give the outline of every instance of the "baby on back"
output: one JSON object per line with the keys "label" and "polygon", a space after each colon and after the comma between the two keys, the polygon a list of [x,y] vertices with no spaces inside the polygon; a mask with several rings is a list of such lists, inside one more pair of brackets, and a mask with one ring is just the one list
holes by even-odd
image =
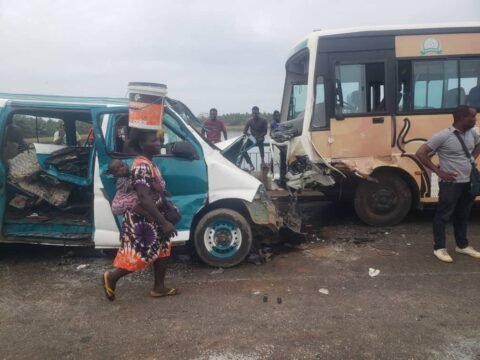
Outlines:
{"label": "baby on back", "polygon": [[[144,217],[151,222],[155,222],[156,220],[147,210],[143,208],[139,202],[137,194],[132,184],[130,171],[127,165],[122,161],[118,159],[112,159],[109,164],[108,172],[116,178],[116,193],[111,205],[112,211],[115,215],[122,215],[128,210]],[[169,196],[167,192],[162,191],[162,196],[156,203],[158,210],[162,213],[166,220],[175,225],[180,220],[181,216],[175,205],[170,201],[165,198],[165,196]]]}
{"label": "baby on back", "polygon": [[112,203],[112,212],[116,215],[123,215],[128,210],[143,216],[153,222],[155,221],[151,215],[139,203],[137,194],[132,184],[128,166],[122,161],[118,159],[112,159],[109,164],[109,173],[113,175],[116,179],[116,193]]}

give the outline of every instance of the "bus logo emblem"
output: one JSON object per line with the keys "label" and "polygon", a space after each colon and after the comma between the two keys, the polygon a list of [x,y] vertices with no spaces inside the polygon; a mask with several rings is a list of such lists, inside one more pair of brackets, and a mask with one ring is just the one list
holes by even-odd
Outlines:
{"label": "bus logo emblem", "polygon": [[437,39],[431,38],[426,38],[423,43],[423,47],[421,51],[421,55],[436,54],[441,54],[442,52],[439,41]]}

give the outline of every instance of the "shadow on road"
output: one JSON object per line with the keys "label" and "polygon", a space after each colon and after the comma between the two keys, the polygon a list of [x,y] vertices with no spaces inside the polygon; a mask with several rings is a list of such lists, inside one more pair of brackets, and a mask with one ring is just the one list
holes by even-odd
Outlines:
{"label": "shadow on road", "polygon": [[[390,227],[373,227],[363,224],[356,216],[352,207],[348,205],[333,205],[323,203],[316,207],[310,206],[304,217],[308,223],[306,236],[293,233],[287,229],[283,230],[279,233],[280,244],[259,246],[254,252],[263,252],[268,259],[253,257],[251,262],[257,264],[267,262],[277,255],[299,250],[305,247],[305,244],[324,243],[349,243],[360,246],[364,244],[376,241],[379,236],[398,229],[400,231],[405,228],[423,226],[429,228],[436,210],[433,206],[423,210],[413,210],[401,224]],[[116,249],[100,250],[88,248],[14,244],[0,244],[0,261],[7,261],[11,263],[26,261],[30,262],[41,261],[57,261],[61,264],[74,257],[78,261],[97,258],[114,259]],[[190,246],[173,248],[173,261],[201,263]],[[476,204],[472,210],[471,219],[477,218],[480,214],[480,204]]]}

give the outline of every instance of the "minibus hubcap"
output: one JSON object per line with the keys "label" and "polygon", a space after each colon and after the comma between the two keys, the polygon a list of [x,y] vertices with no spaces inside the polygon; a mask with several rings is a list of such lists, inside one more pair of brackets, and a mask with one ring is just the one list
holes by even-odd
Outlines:
{"label": "minibus hubcap", "polygon": [[226,220],[217,220],[213,222],[206,228],[205,233],[204,240],[206,248],[213,256],[220,257],[229,257],[234,255],[240,248],[242,241],[242,234],[240,229],[234,221]]}

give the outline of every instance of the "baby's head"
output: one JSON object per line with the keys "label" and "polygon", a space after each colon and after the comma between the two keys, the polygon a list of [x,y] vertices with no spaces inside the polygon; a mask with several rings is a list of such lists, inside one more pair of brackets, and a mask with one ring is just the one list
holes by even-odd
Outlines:
{"label": "baby's head", "polygon": [[124,177],[128,176],[129,172],[128,166],[122,161],[118,159],[112,159],[109,164],[108,172],[114,176],[115,177]]}

